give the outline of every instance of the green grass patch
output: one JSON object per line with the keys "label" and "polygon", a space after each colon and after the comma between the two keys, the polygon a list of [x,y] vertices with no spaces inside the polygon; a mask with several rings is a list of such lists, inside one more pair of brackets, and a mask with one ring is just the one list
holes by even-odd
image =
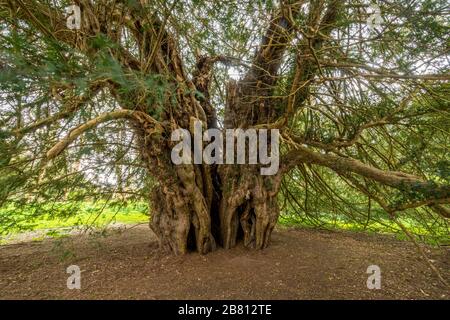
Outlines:
{"label": "green grass patch", "polygon": [[[407,236],[399,227],[396,222],[384,216],[364,222],[359,222],[345,217],[341,217],[325,213],[316,214],[312,217],[306,218],[297,214],[289,214],[285,213],[280,215],[278,222],[283,226],[294,227],[319,228],[333,230],[343,230],[357,232],[363,232],[392,235],[401,240],[408,240]],[[398,220],[407,228],[410,233],[416,237],[419,241],[433,245],[446,245],[450,244],[449,230],[445,226],[441,226],[430,223],[429,224],[419,223],[415,220],[403,217]]]}
{"label": "green grass patch", "polygon": [[[97,228],[103,228],[109,224],[114,223],[135,224],[148,222],[148,205],[143,202],[103,201],[89,202],[58,202],[35,205],[20,205],[10,204],[0,209],[0,235],[13,235],[27,231],[48,230],[43,234],[38,236],[38,240],[44,237],[62,238],[67,236],[67,232],[58,229],[65,228],[70,228],[79,226]],[[394,235],[400,239],[407,239],[406,235],[400,229],[397,224],[384,213],[374,211],[374,215],[370,221],[356,221],[345,216],[323,213],[318,213],[308,216],[284,212],[279,219],[279,225],[286,226],[329,229]],[[422,242],[434,245],[450,244],[449,233],[447,226],[433,223],[419,222],[406,216],[399,218],[403,225]],[[0,244],[8,242],[0,238]]]}
{"label": "green grass patch", "polygon": [[38,206],[16,206],[11,204],[4,208],[0,209],[0,234],[14,234],[29,231],[52,229],[46,233],[48,236],[57,237],[61,236],[56,229],[60,228],[82,226],[89,226],[95,228],[100,228],[112,223],[119,223],[134,224],[148,222],[148,206],[144,203],[109,203],[105,201],[99,201],[97,202],[82,202],[60,203],[54,203]]}

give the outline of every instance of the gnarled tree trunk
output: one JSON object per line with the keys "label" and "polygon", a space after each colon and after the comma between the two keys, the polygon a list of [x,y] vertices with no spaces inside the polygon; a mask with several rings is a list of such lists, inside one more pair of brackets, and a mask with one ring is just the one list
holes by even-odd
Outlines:
{"label": "gnarled tree trunk", "polygon": [[261,249],[267,247],[270,241],[270,235],[276,223],[279,213],[277,202],[274,177],[261,177],[258,172],[248,166],[231,165],[219,169],[218,178],[220,182],[212,188],[213,196],[204,181],[211,179],[212,175],[204,175],[200,166],[188,165],[181,165],[175,169],[176,175],[169,181],[162,183],[154,190],[152,195],[151,228],[159,238],[161,246],[177,254],[185,253],[189,250],[196,250],[201,253],[207,253],[220,245],[227,249],[234,247],[239,240],[243,240],[245,246]]}
{"label": "gnarled tree trunk", "polygon": [[[144,117],[137,122],[136,129],[140,142],[143,160],[147,165],[150,174],[157,179],[158,185],[152,193],[151,228],[159,238],[161,246],[177,254],[183,254],[193,249],[203,254],[215,249],[219,244],[225,248],[232,248],[242,238],[244,245],[261,249],[267,247],[279,214],[277,199],[281,178],[281,174],[270,176],[261,176],[259,165],[224,165],[190,164],[176,165],[171,162],[170,156],[173,145],[167,138],[173,130],[180,128],[188,129],[193,136],[193,121],[201,120],[205,129],[217,128],[218,122],[214,108],[210,104],[208,91],[213,65],[217,62],[231,62],[226,58],[218,56],[214,57],[198,56],[196,69],[191,80],[186,76],[177,49],[176,43],[169,34],[163,30],[161,50],[156,52],[155,61],[155,71],[160,73],[169,71],[171,77],[176,79],[178,88],[188,87],[191,93],[187,96],[181,89],[177,89],[177,106],[167,105],[164,112],[163,131],[157,132],[152,124]],[[292,27],[289,18],[297,14],[302,2],[294,1],[291,5],[281,8],[275,14],[258,50],[255,55],[254,62],[240,82],[231,81],[227,87],[227,104],[225,108],[224,129],[247,128],[262,126],[276,121],[281,116],[274,107],[278,102],[271,98],[277,80],[276,76],[285,50],[291,39]],[[201,97],[194,95],[193,91],[201,92]],[[170,61],[165,65],[158,65],[164,61]]]}
{"label": "gnarled tree trunk", "polygon": [[[281,174],[270,176],[261,175],[259,165],[222,164],[218,165],[198,164],[173,164],[171,158],[173,143],[163,137],[169,134],[163,129],[159,132],[143,116],[135,126],[138,135],[142,156],[150,174],[157,179],[158,185],[153,191],[151,199],[152,207],[150,214],[151,218],[150,226],[159,239],[161,247],[176,254],[183,254],[193,249],[203,254],[213,250],[219,245],[228,249],[234,246],[241,239],[245,246],[260,249],[267,247],[270,241],[270,236],[278,218],[279,212],[277,197],[281,179]],[[202,119],[205,126],[214,127],[216,120],[214,115]],[[191,115],[191,123],[184,122],[184,128],[188,128],[193,135],[192,120],[198,119]],[[235,106],[228,109],[237,112]]]}
{"label": "gnarled tree trunk", "polygon": [[[196,69],[191,78],[185,71],[177,41],[167,25],[170,8],[156,13],[148,7],[149,1],[115,1],[112,9],[108,2],[74,1],[83,11],[83,23],[80,31],[68,30],[66,18],[60,9],[50,4],[27,0],[13,1],[5,0],[0,2],[0,7],[8,9],[11,16],[33,26],[52,41],[63,43],[93,61],[100,55],[108,62],[113,61],[114,76],[101,72],[102,78],[95,74],[84,95],[71,99],[69,108],[26,127],[16,129],[16,145],[27,133],[59,120],[73,116],[103,88],[107,88],[121,108],[98,116],[74,128],[47,152],[43,163],[54,158],[86,131],[103,122],[123,118],[130,120],[139,146],[142,161],[151,176],[157,181],[157,187],[152,191],[151,200],[152,205],[150,226],[157,236],[162,247],[176,254],[183,254],[192,249],[204,254],[220,246],[231,249],[240,239],[247,246],[259,249],[267,247],[279,214],[277,197],[283,173],[300,164],[312,164],[326,167],[344,176],[355,174],[399,190],[421,192],[425,198],[413,205],[428,205],[436,212],[448,218],[448,209],[440,205],[450,199],[450,188],[429,183],[419,177],[395,171],[385,171],[352,158],[338,150],[355,144],[364,130],[379,125],[390,124],[387,116],[362,124],[349,139],[344,136],[334,142],[326,143],[288,132],[283,132],[289,145],[283,158],[279,172],[272,176],[260,175],[260,165],[217,164],[191,164],[175,165],[170,158],[174,144],[170,138],[172,131],[182,128],[194,135],[194,123],[199,120],[205,129],[217,129],[219,122],[209,97],[209,85],[214,64],[219,62],[238,63],[233,59],[220,56],[211,57],[198,55]],[[224,112],[223,129],[259,129],[286,128],[291,118],[303,109],[308,97],[310,85],[318,74],[325,78],[317,55],[330,39],[344,1],[339,0],[315,1],[281,0],[278,8],[274,10],[252,62],[246,65],[246,75],[239,81],[230,81],[227,85],[227,100]],[[278,84],[280,66],[290,44],[294,44],[291,48],[295,50],[292,71],[284,75],[287,84],[282,95],[274,91]],[[157,81],[164,79],[164,86],[169,88],[160,102],[154,103],[146,83],[148,79]],[[124,32],[135,40],[136,48],[128,49],[120,44]],[[307,27],[302,31],[294,22],[301,13],[302,6],[309,12],[300,19]],[[111,41],[102,51],[97,42]],[[140,79],[131,85],[127,81],[127,76]],[[377,200],[388,212],[392,209]],[[74,90],[70,85],[60,90]],[[354,185],[366,193],[364,186]],[[438,196],[430,198],[431,192]],[[375,70],[369,66],[366,71]],[[382,75],[373,71],[377,77]]]}

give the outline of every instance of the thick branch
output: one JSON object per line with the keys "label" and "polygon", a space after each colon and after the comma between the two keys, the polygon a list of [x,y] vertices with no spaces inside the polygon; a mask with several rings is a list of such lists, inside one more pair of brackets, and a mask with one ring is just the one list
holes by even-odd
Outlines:
{"label": "thick branch", "polygon": [[22,127],[14,131],[13,133],[20,136],[36,130],[44,126],[49,125],[57,121],[71,116],[83,106],[90,101],[101,88],[101,86],[96,85],[89,89],[89,92],[82,96],[74,97],[74,100],[67,102],[68,106],[62,111],[54,114],[48,117],[39,120],[24,127]]}
{"label": "thick branch", "polygon": [[254,59],[252,67],[249,70],[244,80],[244,81],[255,86],[258,81],[262,82],[262,85],[269,88],[274,85],[276,79],[275,77],[281,64],[281,60],[291,40],[293,33],[293,21],[288,17],[297,16],[304,1],[289,1],[289,3],[281,7],[274,15],[263,39],[260,47]]}
{"label": "thick branch", "polygon": [[[24,21],[28,24],[34,27],[46,36],[67,44],[88,54],[95,54],[98,49],[93,47],[91,41],[92,37],[96,37],[99,33],[103,31],[107,32],[107,30],[101,30],[100,26],[99,17],[93,14],[93,6],[90,2],[84,1],[74,1],[82,8],[83,22],[81,25],[81,33],[67,28],[65,13],[54,7],[48,4],[43,4],[33,0],[18,0],[14,1],[8,0],[0,0],[0,7],[6,7],[10,9],[15,17]],[[133,55],[117,43],[115,46],[110,48],[111,53],[121,62],[121,64],[135,70],[140,70],[140,63]],[[116,16],[109,16],[110,19]]]}
{"label": "thick branch", "polygon": [[52,159],[59,155],[64,149],[78,137],[85,132],[93,128],[99,124],[112,120],[124,118],[132,118],[145,117],[145,119],[156,124],[160,123],[148,115],[138,111],[128,110],[119,110],[101,114],[101,115],[71,130],[69,134],[52,147],[46,154],[48,160]]}
{"label": "thick branch", "polygon": [[[440,215],[445,218],[450,219],[450,210],[442,205],[438,204],[432,204],[428,206],[432,209],[432,210]],[[449,201],[450,203],[450,199],[448,199]]]}
{"label": "thick branch", "polygon": [[383,184],[401,190],[415,190],[424,193],[429,193],[431,188],[437,198],[448,198],[450,195],[450,186],[436,186],[429,182],[423,180],[419,177],[401,172],[393,171],[386,171],[369,166],[357,160],[329,154],[322,154],[312,151],[305,147],[297,145],[296,149],[289,152],[282,161],[282,171],[285,172],[301,163],[307,163],[319,165],[327,167],[342,175],[346,175],[349,173],[355,173]]}
{"label": "thick branch", "polygon": [[308,35],[300,30],[297,30],[303,34],[303,39],[299,47],[299,52],[296,63],[294,76],[287,102],[286,113],[286,121],[306,100],[309,93],[309,85],[311,81],[317,73],[323,74],[321,68],[316,52],[320,50],[335,26],[342,3],[340,0],[332,0],[329,4],[321,21],[320,18],[322,8],[321,1],[314,2],[309,14],[308,25],[313,33]]}

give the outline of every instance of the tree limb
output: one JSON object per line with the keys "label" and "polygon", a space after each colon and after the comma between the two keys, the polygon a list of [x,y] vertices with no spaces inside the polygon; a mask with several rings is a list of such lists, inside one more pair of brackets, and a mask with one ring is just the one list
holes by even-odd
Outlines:
{"label": "tree limb", "polygon": [[437,186],[430,182],[424,181],[419,177],[401,172],[395,171],[386,171],[369,166],[357,160],[329,154],[323,154],[312,151],[305,147],[299,145],[285,156],[282,161],[282,173],[286,172],[301,163],[306,163],[319,165],[327,167],[342,175],[346,175],[349,173],[355,173],[383,184],[401,190],[415,190],[422,193],[428,193],[432,190],[437,196],[436,198],[450,198],[450,186],[443,185]]}
{"label": "tree limb", "polygon": [[56,157],[71,143],[78,137],[86,131],[91,129],[99,124],[112,120],[123,118],[132,118],[145,117],[145,119],[155,124],[159,124],[159,122],[143,112],[123,109],[125,110],[121,110],[104,113],[95,118],[90,120],[83,124],[71,130],[67,136],[61,140],[50,149],[46,154],[47,161]]}

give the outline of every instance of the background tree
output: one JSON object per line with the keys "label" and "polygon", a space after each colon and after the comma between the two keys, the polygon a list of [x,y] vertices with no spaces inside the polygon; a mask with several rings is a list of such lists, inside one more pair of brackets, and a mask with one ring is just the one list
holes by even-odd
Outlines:
{"label": "background tree", "polygon": [[[151,226],[162,246],[177,254],[185,253],[191,248],[205,254],[219,245],[230,249],[241,238],[245,245],[261,249],[267,246],[280,212],[279,199],[288,207],[315,216],[319,208],[328,208],[366,220],[371,219],[372,201],[394,220],[405,210],[428,216],[447,227],[450,196],[448,148],[448,8],[445,1],[380,1],[382,20],[373,20],[371,2],[362,0],[260,1],[153,1],[139,0],[70,1],[0,0],[1,36],[1,180],[0,200],[26,204],[32,195],[36,204],[59,196],[69,185],[77,197],[101,193],[118,193],[113,176],[119,163],[130,169],[127,175],[120,171],[120,180],[131,181],[137,198],[147,197],[151,203]],[[193,133],[194,120],[201,120],[206,128],[281,129],[281,162],[279,172],[273,176],[260,176],[258,165],[174,165],[171,160],[171,131],[183,127]],[[68,29],[65,8],[72,4],[80,6],[82,19],[80,30]],[[72,161],[83,163],[86,172],[71,172],[64,168]],[[363,212],[347,199],[352,198],[357,202],[368,201],[368,211]],[[369,29],[368,21],[383,22]]]}

